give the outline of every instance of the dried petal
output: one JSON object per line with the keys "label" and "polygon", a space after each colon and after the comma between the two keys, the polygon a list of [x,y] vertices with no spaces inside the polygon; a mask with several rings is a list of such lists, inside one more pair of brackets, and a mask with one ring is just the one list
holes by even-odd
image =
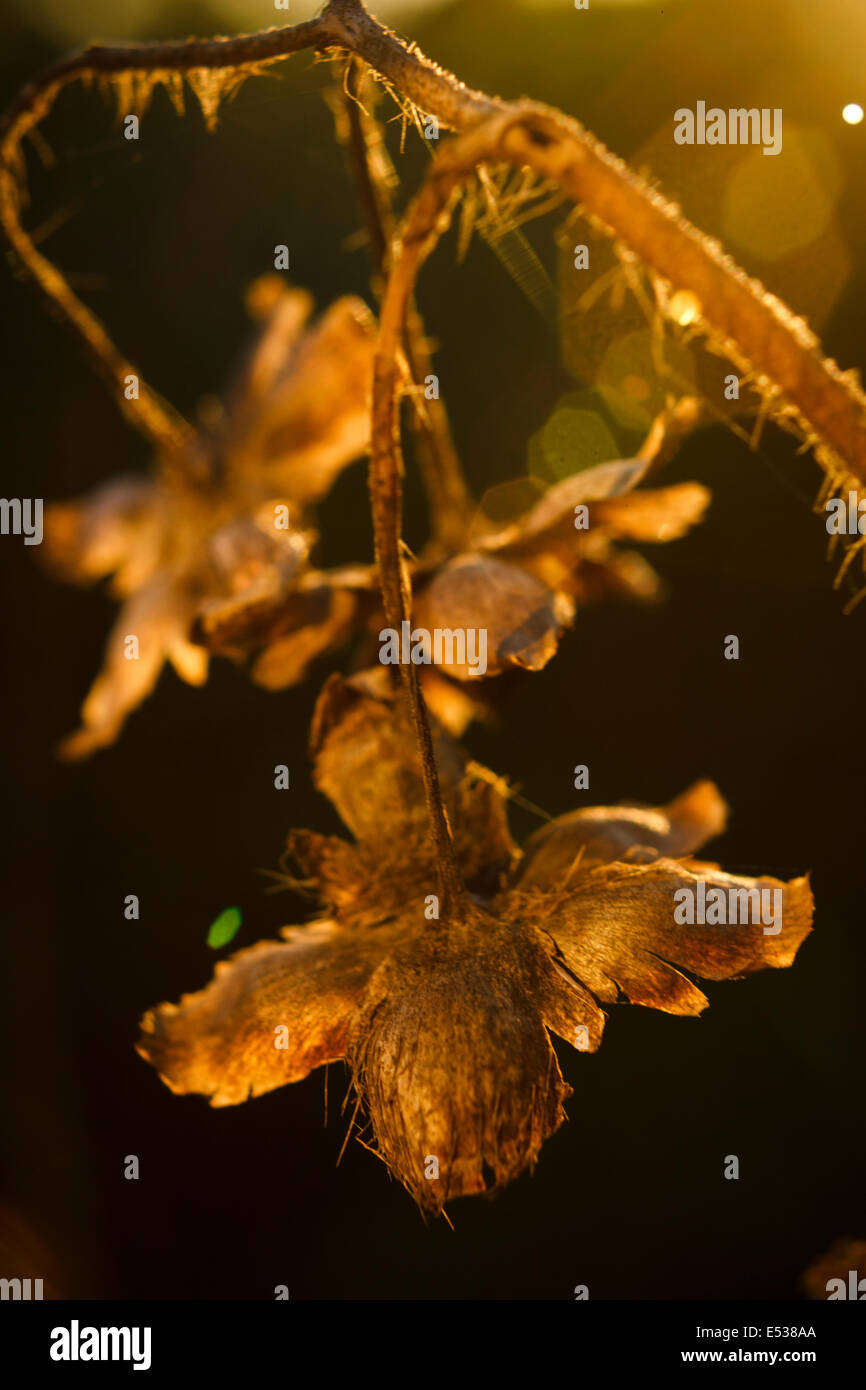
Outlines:
{"label": "dried petal", "polygon": [[[401,692],[396,689],[381,666],[346,681],[334,674],[326,683],[315,712],[311,736],[311,750],[316,762],[315,784],[325,792],[362,846],[369,841],[379,864],[399,881],[419,872],[435,879],[420,756]],[[494,890],[517,854],[509,832],[504,801],[491,783],[467,771],[465,754],[443,728],[434,725],[433,733],[441,793],[450,819],[457,858],[468,885],[479,890]]]}
{"label": "dried petal", "polygon": [[640,554],[634,551],[618,550],[609,545],[597,559],[586,559],[582,557],[572,569],[568,583],[568,591],[580,606],[612,600],[625,599],[644,604],[655,603],[664,595],[664,587],[657,573]]}
{"label": "dried petal", "polygon": [[[573,619],[573,606],[567,597],[554,593],[537,578],[514,565],[472,553],[459,556],[444,565],[418,595],[414,611],[416,625],[431,632],[470,630],[486,633],[486,675],[497,675],[511,665],[537,671],[546,665],[556,650],[561,632]],[[439,669],[458,679],[467,681],[480,672],[466,659],[461,662],[442,662]]]}
{"label": "dried petal", "polygon": [[[186,638],[192,614],[192,604],[169,586],[154,582],[125,604],[108,638],[103,665],[81,708],[82,728],[62,742],[60,752],[65,759],[75,760],[112,743],[128,715],[155,687],[165,661],[170,660],[182,678],[195,686],[204,682],[207,672],[207,653],[189,643]],[[128,638],[136,638],[138,645],[137,656],[129,657]]]}
{"label": "dried petal", "polygon": [[[273,677],[259,682],[274,688],[287,686],[299,677],[299,662],[306,648],[311,647],[310,660],[325,648],[325,639],[330,638],[331,645],[337,645],[360,623],[364,614],[379,600],[376,570],[368,566],[347,566],[329,571],[306,570],[295,583],[280,587],[276,593],[249,592],[205,600],[198,611],[193,629],[194,638],[215,653],[239,657],[251,652],[262,652],[264,670],[270,665],[269,650],[278,647],[273,659]],[[286,646],[286,660],[282,659],[282,639],[298,633],[299,650]],[[285,679],[277,675],[284,665],[286,670]]]}
{"label": "dried petal", "polygon": [[710,490],[699,484],[690,482],[664,488],[640,490],[629,495],[597,503],[592,508],[592,524],[604,527],[614,536],[640,542],[667,542],[681,537],[694,525],[701,521],[711,499]]}
{"label": "dried petal", "polygon": [[151,579],[162,559],[164,515],[158,491],[150,478],[128,477],[115,480],[77,501],[50,506],[45,513],[44,560],[65,581],[91,583],[114,573],[114,591],[124,596]]}
{"label": "dried petal", "polygon": [[[543,924],[569,969],[600,1001],[613,1002],[621,998],[672,1013],[697,1014],[708,1004],[704,994],[674,967],[687,969],[704,978],[718,980],[748,974],[760,968],[789,966],[811,926],[812,897],[806,877],[785,883],[771,878],[754,879],[725,874],[716,865],[660,859],[646,866],[615,863],[575,875],[570,885],[540,893],[504,895],[499,911]],[[709,888],[744,893],[781,891],[781,927],[769,935],[760,920],[721,925],[677,923],[675,893],[686,888],[698,896],[700,880]]]}
{"label": "dried petal", "polygon": [[324,497],[341,470],[368,449],[370,394],[376,322],[361,300],[347,296],[335,302],[312,328],[271,383],[269,391],[255,400],[254,408],[240,409],[225,445],[233,473],[255,477],[271,492],[285,492],[303,505]]}
{"label": "dried petal", "polygon": [[[311,734],[311,749],[316,765],[315,783],[333,803],[345,823],[359,841],[370,839],[380,844],[393,828],[403,835],[416,831],[422,839],[427,836],[427,814],[420,759],[415,735],[403,711],[403,701],[388,680],[386,671],[382,668],[346,681],[335,675],[326,682],[316,708]],[[442,792],[447,806],[452,807],[464,770],[464,760],[453,741],[442,732],[435,741]]]}
{"label": "dried petal", "polygon": [[254,681],[263,687],[274,690],[283,689],[300,682],[315,659],[327,651],[334,650],[347,640],[354,627],[359,607],[357,596],[350,591],[323,585],[319,590],[308,591],[308,597],[319,602],[320,615],[316,621],[299,626],[295,631],[277,639],[267,647],[255,662],[252,673]]}
{"label": "dried petal", "polygon": [[375,971],[393,943],[393,935],[386,931],[358,936],[345,932],[333,922],[323,921],[305,927],[284,929],[285,943],[262,942],[217,965],[212,982],[203,991],[184,996],[178,1005],[164,1004],[144,1015],[138,1050],[174,1092],[207,1094],[215,1107],[236,1104],[303,1077],[319,1065],[345,1057],[352,1019]]}
{"label": "dried petal", "polygon": [[233,431],[241,435],[264,404],[288,368],[300,342],[302,333],[314,307],[313,297],[308,291],[288,286],[281,276],[275,274],[261,277],[250,286],[246,295],[246,306],[251,315],[262,323],[262,327],[239,369],[227,396],[227,408],[233,423]]}
{"label": "dried petal", "polygon": [[636,458],[602,463],[573,474],[548,488],[541,499],[518,521],[496,532],[488,531],[477,538],[478,549],[487,552],[506,550],[514,552],[544,548],[553,538],[574,537],[574,512],[577,505],[618,497],[634,488],[646,473],[648,465],[644,459]]}
{"label": "dried petal", "polygon": [[727,806],[712,781],[700,781],[662,808],[655,809],[632,805],[586,808],[560,816],[538,830],[527,841],[518,883],[519,888],[546,888],[564,880],[578,861],[582,869],[594,864],[634,857],[636,852],[644,857],[662,854],[673,857],[692,853],[725,829]]}

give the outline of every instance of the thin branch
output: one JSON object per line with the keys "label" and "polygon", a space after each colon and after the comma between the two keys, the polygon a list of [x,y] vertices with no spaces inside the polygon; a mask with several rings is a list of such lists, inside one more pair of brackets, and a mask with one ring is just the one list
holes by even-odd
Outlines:
{"label": "thin branch", "polygon": [[[110,375],[115,382],[123,359],[114,359],[103,327],[77,300],[59,273],[35,251],[18,218],[24,171],[21,141],[47,114],[61,88],[76,78],[134,72],[191,74],[203,70],[254,68],[307,48],[355,52],[405,99],[446,127],[466,132],[497,116],[503,119],[498,145],[490,157],[529,165],[555,181],[600,224],[631,248],[645,264],[673,288],[694,295],[702,324],[733,361],[782,393],[825,470],[866,483],[866,396],[855,376],[821,355],[816,337],[757,281],[749,278],[724,253],[720,245],[695,229],[678,210],[577,123],[549,108],[529,103],[508,103],[472,90],[378,23],[359,0],[329,0],[321,16],[304,24],[226,39],[114,47],[95,44],[58,64],[20,94],[0,124],[0,221],[21,259],[67,319],[104,358]],[[174,440],[176,427],[162,418],[161,403],[148,395],[146,410],[138,412],[162,439]]]}
{"label": "thin branch", "polygon": [[[101,321],[83,304],[59,270],[37,251],[19,216],[26,199],[26,168],[22,145],[25,136],[37,137],[37,127],[50,112],[60,92],[74,80],[117,75],[127,72],[165,74],[253,65],[311,46],[326,37],[326,27],[319,20],[309,24],[235,39],[115,46],[93,44],[55,64],[17,96],[0,121],[0,225],[23,267],[32,277],[53,312],[78,334],[100,373],[107,382],[127,420],[150,440],[169,466],[176,466],[193,436],[188,423],[147,384],[138,368],[118,349]],[[138,396],[130,399],[126,393],[128,377],[138,378]]]}
{"label": "thin branch", "polygon": [[686,222],[676,210],[571,120],[543,106],[528,102],[516,104],[443,147],[406,219],[400,236],[414,263],[425,260],[450,220],[447,209],[454,192],[482,163],[506,162],[532,169],[560,186],[572,199],[627,242],[633,251],[670,284],[693,295],[705,331],[742,370],[778,397],[772,411],[796,423],[827,472],[866,481],[866,398],[854,372],[844,372],[820,354],[818,341],[803,321],[723,255],[720,246]]}
{"label": "thin branch", "polygon": [[338,109],[338,135],[347,150],[367,236],[374,291],[378,300],[383,290],[386,263],[394,224],[390,189],[396,182],[396,173],[387,152],[380,124],[367,106],[375,100],[376,93],[367,68],[359,59],[351,56],[346,63],[342,101]]}
{"label": "thin branch", "polygon": [[[26,167],[22,143],[48,115],[61,91],[73,81],[144,73],[185,76],[242,68],[254,70],[304,49],[355,48],[356,42],[379,61],[373,64],[385,75],[415,71],[417,94],[461,85],[419,56],[411,55],[396,37],[370,17],[359,0],[332,0],[321,16],[308,22],[254,34],[207,40],[117,45],[93,44],[59,61],[18,94],[0,120],[0,226],[23,267],[31,276],[55,314],[78,334],[129,422],[149,438],[159,452],[175,460],[183,453],[192,435],[189,425],[145,382],[139,369],[117,349],[102,322],[81,302],[62,273],[36,249],[19,216],[26,199]],[[129,376],[138,378],[138,399],[128,400],[124,390]]]}
{"label": "thin branch", "polygon": [[[404,325],[403,311],[396,320],[392,311],[387,323],[383,318],[374,369],[373,403],[369,484],[376,551],[386,622],[399,633],[403,622],[411,621],[411,588],[402,540],[402,457],[399,439],[399,403],[401,372],[398,360]],[[400,666],[421,757],[427,807],[436,855],[443,919],[449,909],[466,897],[466,891],[456,860],[451,832],[442,798],[431,731],[415,664]]]}
{"label": "thin branch", "polygon": [[[459,549],[466,539],[474,508],[453,441],[444,402],[440,396],[422,400],[423,385],[432,374],[432,364],[423,320],[413,301],[409,306],[403,344],[412,385],[408,392],[416,453],[430,511],[431,551],[445,556]],[[356,183],[374,270],[373,281],[375,293],[380,299],[388,266],[389,250],[394,230],[394,219],[390,189],[398,182],[384,142],[381,126],[371,110],[376,97],[373,82],[363,80],[370,70],[354,56],[346,65],[343,112],[344,138]]]}

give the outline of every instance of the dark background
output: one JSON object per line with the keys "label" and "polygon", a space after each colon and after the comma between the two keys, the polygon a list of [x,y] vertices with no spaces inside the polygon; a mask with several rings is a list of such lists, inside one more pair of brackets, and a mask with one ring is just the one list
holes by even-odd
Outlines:
{"label": "dark background", "polygon": [[[768,427],[758,454],[721,426],[701,430],[680,453],[664,480],[701,479],[715,494],[707,522],[686,539],[648,555],[671,584],[663,607],[587,609],[547,670],[518,687],[498,727],[474,727],[467,745],[550,813],[627,798],[659,803],[704,774],[717,780],[734,810],[729,831],[710,850],[727,868],[813,874],[816,926],[792,969],[708,988],[712,1006],[699,1022],[615,1007],[597,1056],[558,1049],[573,1094],[568,1123],[544,1148],[538,1167],[493,1200],[460,1201],[430,1227],[374,1157],[354,1142],[334,1167],[345,1131],[343,1067],[332,1067],[325,1127],[322,1074],[238,1108],[211,1111],[202,1098],[174,1098],[132,1050],[141,1011],[204,984],[214,963],[205,932],[222,907],[238,902],[245,920],[234,946],[248,945],[309,911],[300,901],[263,892],[290,826],[336,829],[335,814],[311,785],[305,735],[326,662],[302,689],[269,695],[223,662],[200,692],[168,673],[114,747],[73,768],[53,756],[97,668],[113,607],[104,594],[57,585],[16,537],[3,538],[4,759],[9,863],[3,886],[4,1274],[45,1276],[55,1297],[268,1298],[284,1282],[294,1298],[569,1298],[579,1282],[596,1298],[797,1298],[800,1273],[838,1237],[864,1235],[863,1032],[857,1017],[866,957],[863,905],[865,606],[843,618],[821,519],[810,514],[821,474],[790,438]],[[367,292],[365,253],[346,245],[359,220],[321,92],[329,70],[303,54],[244,89],[209,137],[196,110],[180,122],[160,96],[132,155],[99,95],[66,94],[45,129],[58,164],[35,178],[30,227],[62,211],[66,221],[44,244],[159,390],[186,412],[222,384],[246,332],[241,290],[288,241],[294,274],[324,304],[343,291]],[[632,159],[683,103],[783,106],[786,120],[821,132],[840,168],[833,234],[848,246],[844,285],[820,327],[827,350],[845,367],[864,366],[866,129],[842,125],[841,106],[864,98],[862,27],[854,0],[823,4],[814,25],[808,0],[772,3],[535,7],[467,0],[404,23],[425,50],[471,83],[512,97],[527,92],[573,111],[617,153]],[[527,440],[573,383],[561,369],[556,335],[483,246],[458,267],[447,239],[422,279],[421,302],[442,348],[436,361],[466,468],[477,492],[524,471]],[[67,497],[148,461],[74,344],[5,266],[0,278],[4,365],[1,408],[4,496]],[[327,561],[369,557],[363,466],[346,473],[323,511]],[[20,5],[1,20],[5,98],[61,50]],[[217,33],[225,20],[203,8],[176,5],[148,15],[141,37]],[[783,270],[737,249],[738,259],[803,309]],[[797,276],[805,300],[828,252],[816,245]],[[411,138],[399,169],[413,187],[425,154]],[[423,511],[410,481],[408,535],[423,536]],[[590,765],[591,795],[572,791],[572,767]],[[273,790],[273,766],[291,765],[291,792]],[[243,28],[275,22],[270,9],[251,5]],[[727,633],[741,636],[741,660],[721,659]],[[554,269],[553,240],[541,225],[532,235]],[[140,895],[141,922],[124,921],[123,898]],[[741,1180],[723,1180],[724,1155],[740,1156]],[[123,1180],[124,1155],[140,1156],[141,1180]],[[515,808],[514,829],[526,834],[539,822]]]}

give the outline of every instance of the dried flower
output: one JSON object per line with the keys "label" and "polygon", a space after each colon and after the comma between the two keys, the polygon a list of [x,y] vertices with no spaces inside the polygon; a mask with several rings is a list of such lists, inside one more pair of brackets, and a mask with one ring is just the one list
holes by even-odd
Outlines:
{"label": "dried flower", "polygon": [[[86,583],[112,576],[112,591],[123,603],[108,640],[104,664],[82,707],[83,727],[62,745],[66,757],[79,757],[114,741],[128,714],[151,692],[167,660],[189,684],[202,684],[207,678],[208,654],[197,638],[196,624],[217,620],[228,625],[280,594],[294,601],[294,628],[302,630],[292,676],[298,680],[318,651],[338,640],[348,621],[359,580],[336,578],[311,569],[308,556],[316,534],[310,529],[308,507],[326,494],[341,469],[366,451],[369,433],[369,391],[373,344],[373,318],[359,299],[341,298],[308,331],[303,331],[313,303],[306,291],[288,289],[276,275],[256,282],[248,296],[251,310],[264,326],[229,395],[226,410],[195,435],[181,464],[150,476],[115,480],[83,500],[50,508],[45,519],[47,561],[65,578]],[[333,611],[322,599],[333,591]]]}
{"label": "dried flower", "polygon": [[[332,676],[317,706],[312,741],[317,784],[332,800],[355,841],[303,831],[291,834],[289,844],[329,912],[326,918],[282,930],[283,942],[262,942],[219,966],[209,987],[145,1015],[139,1050],[174,1091],[206,1094],[214,1105],[235,1104],[305,1076],[321,1064],[345,1058],[367,1112],[378,1153],[422,1207],[438,1213],[450,1198],[501,1187],[534,1162],[542,1143],[562,1122],[569,1089],[561,1075],[549,1036],[554,1033],[582,1051],[598,1048],[605,1019],[602,1005],[628,1001],[683,1015],[699,1014],[708,1000],[683,970],[717,981],[791,963],[809,928],[813,901],[807,880],[742,879],[689,856],[723,827],[726,807],[710,782],[699,783],[660,811],[634,807],[584,810],[560,817],[531,837],[522,855],[509,834],[501,785],[468,767],[460,747],[439,727],[434,734],[440,782],[465,891],[441,904],[416,746],[405,710],[379,671],[347,682]],[[681,926],[674,915],[675,893],[704,885],[728,892],[779,891],[784,908],[779,930],[768,934],[760,923]]]}
{"label": "dried flower", "polygon": [[[670,445],[670,434],[680,434],[696,417],[696,403],[687,399],[658,418],[639,457],[603,463],[577,473],[552,486],[522,517],[502,529],[477,524],[470,547],[420,583],[413,616],[421,628],[471,628],[487,630],[487,672],[493,676],[513,665],[537,671],[554,655],[560,634],[573,618],[576,605],[619,594],[646,601],[658,596],[659,578],[638,553],[620,550],[620,541],[665,542],[678,538],[701,519],[709,500],[709,491],[697,482],[652,489],[639,487],[657,461],[662,444]],[[461,681],[471,678],[467,667],[445,665],[442,670]]]}
{"label": "dried flower", "polygon": [[[677,539],[701,519],[711,496],[704,486],[691,482],[653,489],[640,486],[698,420],[698,404],[686,397],[657,418],[638,457],[607,462],[581,471],[550,487],[524,514],[505,526],[495,526],[479,511],[465,549],[444,559],[439,552],[411,563],[414,623],[428,631],[476,630],[486,632],[486,676],[497,676],[510,669],[539,670],[552,658],[563,630],[572,623],[577,605],[622,596],[647,602],[659,597],[659,578],[639,553],[621,546],[622,541],[660,543]],[[273,688],[295,683],[299,603],[318,604],[323,622],[339,624],[341,637],[366,619],[373,633],[380,629],[383,617],[374,597],[376,571],[356,565],[305,589],[292,582],[286,594],[276,594],[237,613],[214,607],[196,633],[211,650],[234,656],[258,652],[252,678]],[[466,660],[446,660],[425,675],[425,691],[436,714],[457,734],[479,707],[440,678],[469,681],[477,674]],[[308,623],[305,632],[327,632]]]}

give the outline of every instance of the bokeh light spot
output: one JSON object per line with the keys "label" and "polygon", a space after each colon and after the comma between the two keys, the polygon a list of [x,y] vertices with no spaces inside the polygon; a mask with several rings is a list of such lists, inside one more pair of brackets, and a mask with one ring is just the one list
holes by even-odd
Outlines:
{"label": "bokeh light spot", "polygon": [[799,131],[786,132],[784,147],[780,155],[767,159],[758,148],[749,152],[735,167],[728,179],[723,198],[724,234],[741,247],[767,260],[775,260],[815,241],[826,232],[834,217],[833,198],[816,166],[807,141]]}
{"label": "bokeh light spot", "polygon": [[601,412],[587,407],[593,398],[590,393],[572,393],[562,399],[543,426],[531,439],[529,451],[529,470],[533,476],[549,483],[555,482],[590,467],[622,456],[622,452]]}
{"label": "bokeh light spot", "polygon": [[491,522],[498,525],[505,525],[511,523],[524,514],[540,499],[544,490],[540,482],[528,477],[516,479],[493,486],[486,491],[481,500],[479,510],[482,515],[479,523],[482,529]]}
{"label": "bokeh light spot", "polygon": [[644,377],[631,373],[622,380],[622,389],[624,394],[628,399],[638,402],[647,400],[650,394],[650,385]]}
{"label": "bokeh light spot", "polygon": [[[669,393],[686,394],[694,391],[695,373],[693,356],[689,348],[670,334],[663,343],[655,340],[649,328],[618,336],[606,350],[595,383],[616,424],[632,430],[645,431],[664,405]],[[686,295],[693,304],[681,304],[680,311],[688,315],[697,301],[693,295]]]}

